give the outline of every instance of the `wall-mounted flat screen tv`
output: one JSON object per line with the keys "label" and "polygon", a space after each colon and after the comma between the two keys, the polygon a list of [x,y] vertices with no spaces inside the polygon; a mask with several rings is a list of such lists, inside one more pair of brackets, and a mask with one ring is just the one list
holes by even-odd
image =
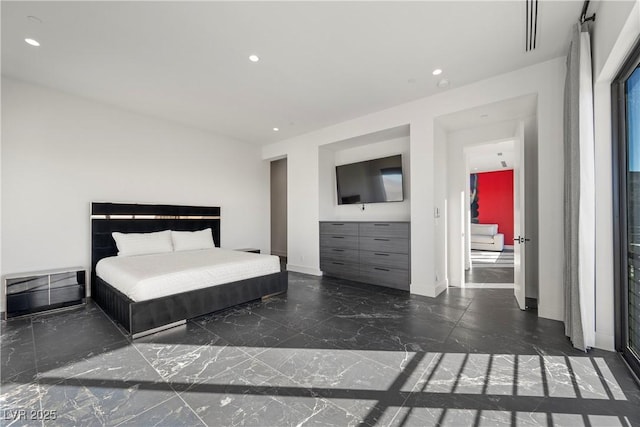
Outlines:
{"label": "wall-mounted flat screen tv", "polygon": [[402,158],[401,154],[388,157],[355,163],[336,166],[336,172],[338,204],[353,204],[374,203],[403,201],[403,181]]}

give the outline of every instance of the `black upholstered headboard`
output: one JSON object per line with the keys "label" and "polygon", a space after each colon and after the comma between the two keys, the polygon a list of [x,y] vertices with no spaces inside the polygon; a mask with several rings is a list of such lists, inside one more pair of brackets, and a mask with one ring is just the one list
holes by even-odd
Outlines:
{"label": "black upholstered headboard", "polygon": [[103,258],[117,255],[117,248],[111,232],[137,233],[168,230],[185,231],[194,231],[211,228],[216,247],[220,247],[220,207],[179,206],[173,205],[129,204],[101,202],[94,202],[91,206],[91,260],[92,274],[95,274],[95,267],[98,261]]}

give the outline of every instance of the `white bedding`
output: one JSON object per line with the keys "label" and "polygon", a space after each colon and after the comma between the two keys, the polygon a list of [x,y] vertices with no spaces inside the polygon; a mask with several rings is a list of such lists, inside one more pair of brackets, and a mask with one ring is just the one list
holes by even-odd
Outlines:
{"label": "white bedding", "polygon": [[96,275],[135,301],[143,301],[212,286],[280,272],[280,264],[278,256],[264,255],[216,248],[209,249],[123,257],[114,256],[102,259],[96,264]]}

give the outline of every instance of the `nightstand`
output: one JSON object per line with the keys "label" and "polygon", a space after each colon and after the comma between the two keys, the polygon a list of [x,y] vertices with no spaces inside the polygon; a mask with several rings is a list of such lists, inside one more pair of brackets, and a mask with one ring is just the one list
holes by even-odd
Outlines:
{"label": "nightstand", "polygon": [[5,319],[84,303],[86,294],[86,272],[81,266],[51,270],[5,275],[3,281],[2,293]]}

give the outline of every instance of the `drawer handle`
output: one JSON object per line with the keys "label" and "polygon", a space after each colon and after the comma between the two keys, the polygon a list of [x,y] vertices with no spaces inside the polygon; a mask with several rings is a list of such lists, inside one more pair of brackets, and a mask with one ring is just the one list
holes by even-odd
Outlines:
{"label": "drawer handle", "polygon": [[337,265],[344,265],[344,263],[338,262],[332,262],[332,264]]}
{"label": "drawer handle", "polygon": [[345,224],[343,223],[332,223],[332,225],[337,226],[342,226]]}
{"label": "drawer handle", "polygon": [[344,239],[344,236],[332,236],[332,238],[337,239]]}
{"label": "drawer handle", "polygon": [[344,249],[332,249],[332,251],[337,252],[344,252]]}
{"label": "drawer handle", "polygon": [[380,256],[390,256],[389,254],[383,253],[374,253],[375,255]]}
{"label": "drawer handle", "polygon": [[387,272],[391,270],[383,268],[375,267],[374,268],[375,270],[386,271],[387,271]]}
{"label": "drawer handle", "polygon": [[389,239],[375,238],[373,239],[376,241],[389,241]]}
{"label": "drawer handle", "polygon": [[391,224],[385,223],[378,223],[374,224],[374,226],[388,226]]}

